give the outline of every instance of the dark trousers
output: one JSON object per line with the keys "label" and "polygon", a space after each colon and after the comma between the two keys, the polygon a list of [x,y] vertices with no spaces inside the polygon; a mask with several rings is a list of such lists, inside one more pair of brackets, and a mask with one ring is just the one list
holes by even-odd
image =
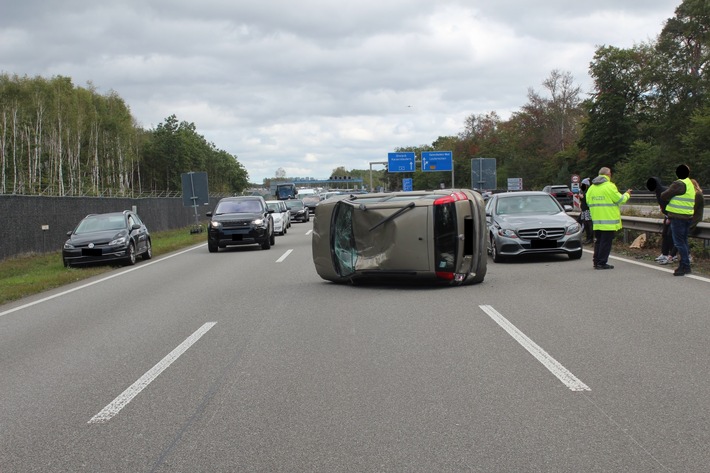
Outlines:
{"label": "dark trousers", "polygon": [[677,250],[674,245],[672,236],[671,231],[671,227],[670,222],[667,218],[664,222],[663,228],[661,236],[661,254],[668,256],[668,255],[673,256],[677,255]]}
{"label": "dark trousers", "polygon": [[613,240],[616,233],[616,231],[610,230],[609,231],[603,230],[594,230],[595,238],[593,261],[594,266],[597,266],[607,264],[612,247]]}
{"label": "dark trousers", "polygon": [[670,225],[674,244],[677,249],[680,256],[680,267],[690,268],[688,236],[691,223],[691,220],[679,219],[672,218]]}

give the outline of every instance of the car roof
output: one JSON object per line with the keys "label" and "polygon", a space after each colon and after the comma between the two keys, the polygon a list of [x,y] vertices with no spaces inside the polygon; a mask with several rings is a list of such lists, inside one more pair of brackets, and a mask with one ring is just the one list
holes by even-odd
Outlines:
{"label": "car roof", "polygon": [[494,194],[492,197],[501,198],[517,196],[549,196],[548,192],[538,191],[515,191],[513,192],[506,192]]}
{"label": "car roof", "polygon": [[250,200],[264,200],[262,196],[256,196],[252,195],[250,196],[239,196],[227,197],[220,199],[220,203],[222,201],[229,201]]}

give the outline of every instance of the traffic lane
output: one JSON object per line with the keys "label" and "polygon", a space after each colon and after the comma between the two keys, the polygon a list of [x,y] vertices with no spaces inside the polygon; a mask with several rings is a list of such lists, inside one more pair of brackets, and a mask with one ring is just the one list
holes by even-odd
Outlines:
{"label": "traffic lane", "polygon": [[[706,373],[710,357],[707,350],[710,328],[707,321],[707,307],[710,300],[707,280],[673,277],[671,271],[632,260],[614,259],[615,270],[597,271],[592,268],[586,253],[580,262],[561,259],[532,258],[523,262],[491,266],[484,290],[500,291],[510,284],[524,291],[521,298],[499,298],[495,305],[517,326],[542,346],[549,347],[553,355],[567,361],[567,366],[591,387],[590,399],[636,441],[673,470],[688,471],[702,470],[710,459],[704,446],[708,441],[709,420],[697,413],[707,411],[710,405],[703,393],[709,388]],[[557,288],[557,297],[538,289],[543,285]],[[530,274],[545,275],[544,279],[531,279]]]}
{"label": "traffic lane", "polygon": [[[16,430],[3,430],[5,453],[1,456],[8,462],[17,462],[25,467],[36,459],[40,465],[50,465],[75,450],[58,446],[67,441],[81,443],[87,431],[84,424],[115,396],[201,325],[212,312],[229,315],[235,303],[261,295],[268,298],[263,281],[274,280],[274,276],[261,269],[272,267],[276,252],[243,250],[212,255],[202,245],[179,256],[117,276],[65,295],[1,317],[0,345],[3,352],[1,394],[3,401],[0,417],[5,425],[13,425]],[[251,317],[258,317],[261,311],[251,311]]]}
{"label": "traffic lane", "polygon": [[[146,450],[144,454],[140,455],[139,458],[146,461],[145,464],[151,463],[151,461],[160,461],[155,459],[165,458],[166,461],[173,457],[172,452],[179,456],[182,451],[180,447],[185,444],[180,440],[185,436],[180,436],[180,438],[172,437],[169,435],[164,435],[163,429],[159,432],[155,432],[155,426],[165,424],[166,422],[170,425],[176,424],[177,420],[168,416],[163,418],[153,419],[142,414],[135,417],[137,422],[139,422],[147,418],[152,420],[142,428],[137,430],[141,435],[136,436],[136,426],[132,423],[128,423],[125,431],[121,431],[120,428],[113,426],[120,425],[112,420],[108,426],[101,426],[100,429],[95,429],[91,430],[92,434],[89,439],[83,439],[86,440],[97,441],[101,439],[105,440],[108,444],[104,445],[96,445],[100,448],[95,448],[81,449],[89,459],[95,462],[108,456],[112,459],[108,463],[107,461],[106,466],[115,460],[120,460],[121,458],[129,456],[127,452],[132,449],[136,451],[142,451],[142,446],[131,444],[131,439],[137,438],[142,440],[146,437],[154,436],[157,437],[154,441],[149,444],[140,444],[144,445]],[[332,304],[333,300],[344,299],[348,292],[343,293],[341,298],[337,293],[335,299],[328,299],[327,297],[334,289],[339,292],[345,289],[345,291],[355,289],[344,286],[336,286],[328,284],[323,284],[315,275],[314,270],[310,275],[315,279],[311,280],[303,277],[297,279],[293,278],[286,278],[289,280],[296,286],[310,285],[326,288],[330,288],[322,295],[325,301],[331,301],[331,303],[327,305],[327,310],[323,316],[326,321],[330,319],[329,315],[334,311],[338,313],[339,308]],[[166,393],[160,393],[164,395],[156,396],[160,399],[168,398],[172,399],[180,394],[184,393],[189,399],[185,400],[184,406],[195,406],[211,404],[210,402],[205,401],[205,397],[195,396],[194,392],[202,392],[198,389],[187,389],[187,385],[183,384],[181,380],[188,379],[190,373],[195,377],[195,372],[193,369],[187,376],[176,376],[180,380],[174,390],[170,390]],[[392,389],[394,389],[391,399],[397,396],[401,389],[395,389],[404,384],[411,376],[397,383],[394,383],[394,388],[389,386],[393,383],[388,384],[387,381],[393,378],[396,380],[396,373],[392,373],[382,377],[375,384],[375,386],[367,389],[376,394],[378,394],[370,399],[365,397],[365,404],[368,405],[372,403],[376,403],[378,399],[387,399],[386,393]],[[350,439],[357,441],[360,436],[367,436],[368,423],[376,426],[379,432],[387,433],[384,437],[390,437],[391,432],[388,433],[386,428],[378,424],[377,420],[383,417],[381,416],[388,413],[387,409],[380,414],[378,411],[370,423],[369,416],[362,420],[362,425],[360,434]],[[248,339],[252,339],[250,333],[255,333],[259,332],[264,334],[263,336],[268,338],[269,334],[274,331],[274,327],[279,328],[282,324],[285,325],[282,320],[278,322],[278,323],[263,327],[254,332],[249,330],[243,330],[238,333]],[[290,387],[293,382],[287,375],[293,375],[293,370],[279,374],[279,370],[276,370],[278,375],[276,380],[275,380],[277,387],[283,385],[283,389],[290,389],[294,391],[297,391],[296,387]],[[391,309],[389,304],[387,302],[387,298],[374,303],[374,306],[368,309],[365,305],[365,312],[370,313],[374,315],[379,314],[383,309],[387,315]],[[190,411],[190,408],[179,408],[174,405],[168,410],[171,415],[175,413],[183,412],[187,413],[191,412],[195,412],[195,415],[190,418],[201,419],[203,416],[199,414],[199,410]],[[445,312],[445,307],[442,306],[437,299],[433,299],[437,303],[425,313],[435,314],[439,311],[444,310]],[[319,458],[327,457],[326,461],[330,462],[333,455],[327,455],[320,451],[314,452],[308,452],[312,453],[315,459],[313,461],[317,462]],[[340,373],[348,373],[347,368],[349,366],[344,366],[343,368],[339,368],[337,373],[331,375],[331,377],[335,377],[335,383],[330,383],[338,386],[337,381],[340,381]],[[267,401],[263,407],[268,407],[262,415],[268,417],[269,412],[278,412],[278,405],[271,407]],[[426,406],[427,402],[419,402],[419,397],[418,393],[416,396],[409,396],[409,399],[412,399],[412,410],[416,409],[415,405],[420,404]],[[331,402],[331,404],[335,404],[334,411],[339,412],[338,403],[347,402],[347,397],[344,402],[340,396],[336,396]],[[377,365],[379,365],[387,367],[390,357],[383,353],[383,355]],[[201,445],[198,443],[191,449],[201,451],[207,451],[210,449],[210,445]],[[492,414],[490,416],[490,423],[497,426],[496,419],[500,414],[494,409]],[[254,356],[258,359],[262,357],[266,356],[266,362],[271,363],[275,363],[272,361],[268,361],[268,354],[261,353],[261,350],[257,350]],[[512,436],[508,431],[509,429],[505,428],[505,422],[500,431],[502,436],[505,437]],[[363,383],[358,383],[346,389],[346,392],[358,393],[356,387]],[[261,400],[258,391],[254,393],[254,398],[250,398],[252,402],[258,404]],[[298,360],[302,358],[308,359],[303,354],[301,356],[297,349],[294,356],[288,356],[289,359],[294,358]],[[431,300],[426,299],[422,301],[420,299],[415,305],[416,307],[421,308],[427,307],[423,303]],[[314,383],[324,376],[319,372],[316,372],[310,375],[315,378]],[[126,440],[117,442],[118,447],[112,442],[115,440],[121,439],[120,431],[125,433]],[[346,452],[338,452],[338,456],[347,460],[351,460]],[[381,392],[383,393],[378,393],[376,388],[381,385],[385,387],[391,387],[386,391]],[[172,380],[172,376],[161,377],[158,381],[162,383]],[[143,403],[138,403],[130,407],[133,409],[139,409],[143,407]],[[78,448],[73,449],[68,449],[67,452],[75,452],[74,458],[79,457],[77,450]],[[193,430],[190,426],[184,426],[185,435]],[[519,377],[519,375],[515,374],[506,376],[506,379],[515,379]],[[421,293],[426,295],[430,295],[430,291],[425,291],[415,290],[414,293]],[[402,314],[400,315],[406,323],[409,320],[408,314]],[[289,460],[287,458],[288,454],[283,456],[279,456],[277,457],[285,462]],[[353,417],[357,418],[358,413],[356,408],[349,417]],[[404,446],[403,452],[406,451],[413,444],[410,442]],[[238,334],[236,333],[230,333],[228,341],[233,339]],[[475,416],[474,420],[478,421],[482,419],[483,414]],[[203,369],[201,362],[199,372],[200,375],[206,373]],[[224,462],[228,463],[232,460],[217,459],[216,462]],[[307,425],[309,421],[308,416],[303,418],[303,423]],[[392,300],[395,304],[399,303],[400,297],[396,297]],[[421,377],[425,381],[431,377],[427,374]],[[152,390],[148,390],[145,396],[151,396],[153,392]],[[407,399],[407,391],[400,394],[405,399]],[[472,288],[465,288],[467,289],[482,288],[485,284],[483,285],[479,285]],[[438,463],[435,458],[431,457],[429,462]],[[224,379],[235,379],[235,376],[225,376]],[[614,449],[604,448],[605,454],[613,450]],[[339,422],[346,422],[348,418],[343,418],[343,420],[334,419]],[[115,420],[126,419],[128,417],[119,416]],[[318,411],[319,407],[316,406],[308,409]],[[289,446],[287,446],[285,452],[288,453],[295,453],[289,450]],[[266,438],[260,438],[258,442],[266,442]],[[217,393],[223,390],[215,388],[212,390]],[[136,411],[127,410],[125,416],[128,416],[130,412],[134,412]],[[165,445],[174,445],[174,447],[166,449]],[[329,427],[332,427],[332,421],[326,427],[326,432]],[[303,403],[299,401],[300,402],[296,402],[296,407],[300,406]],[[211,377],[206,375],[205,380],[214,379]],[[257,462],[256,464],[262,460],[256,459],[257,460],[251,459],[251,461]],[[396,296],[398,291],[389,291]],[[229,410],[230,403],[226,403],[227,407],[224,408]],[[322,396],[328,396],[329,393],[321,393]],[[152,403],[147,403],[148,406],[152,406],[157,405]],[[347,309],[340,311],[346,312],[342,315],[347,315]],[[300,411],[295,409],[300,412],[309,407],[305,406]],[[375,448],[375,445],[369,445],[368,448]],[[250,461],[251,458],[244,458],[244,461]],[[77,442],[84,446],[86,442]],[[319,441],[324,441],[323,438],[318,437]],[[444,396],[443,389],[439,388],[443,394],[439,394]],[[326,422],[334,420],[332,419],[325,419]],[[261,319],[265,323],[269,319]],[[318,357],[313,361],[317,361],[322,357]],[[426,401],[430,398],[426,397],[422,401]],[[429,427],[421,426],[422,430]],[[284,314],[291,313],[287,311],[283,311]],[[370,300],[369,294],[365,299]],[[255,336],[255,339],[257,340],[261,337]],[[362,361],[355,366],[362,365]],[[457,289],[455,291],[463,290],[464,288]],[[411,294],[412,291],[407,291],[407,294]],[[335,347],[330,350],[326,350],[326,352],[332,351]],[[303,433],[307,434],[309,432],[304,430]],[[201,386],[205,383],[199,382],[200,386]],[[271,433],[272,436],[279,432]],[[391,449],[397,444],[392,444]],[[206,345],[200,345],[200,347],[206,347]],[[182,366],[179,362],[176,366]],[[304,369],[304,372],[308,373],[308,370]],[[302,445],[296,445],[299,449]],[[302,413],[297,416],[303,417]],[[633,465],[642,464],[637,462]],[[382,332],[378,330],[375,334]],[[205,459],[205,461],[209,461],[212,459]],[[201,399],[202,399],[202,402],[196,402]],[[329,435],[325,440],[330,439]],[[449,289],[444,289],[448,293]],[[239,357],[236,353],[234,357]],[[452,363],[447,363],[447,367]],[[555,404],[560,404],[557,400]],[[309,274],[306,270],[305,275]],[[374,350],[370,350],[368,351],[377,352]],[[546,376],[551,378],[548,373]],[[300,345],[295,348],[297,348],[304,345]],[[156,384],[155,386],[160,386],[160,384]],[[209,386],[215,386],[213,383]],[[101,429],[110,429],[108,430],[99,430]],[[421,447],[418,444],[417,449]],[[236,316],[232,320],[236,320]],[[212,332],[216,334],[220,332]],[[368,357],[363,361],[367,361]],[[353,358],[357,360],[357,356]],[[418,371],[414,371],[415,375]],[[285,377],[285,381],[281,379]],[[206,399],[210,399],[208,395]],[[501,417],[505,418],[505,414]],[[112,430],[114,429],[118,429],[118,431]],[[156,452],[164,452],[159,454]],[[624,452],[625,456],[628,452]],[[233,456],[230,458],[238,458]],[[88,464],[92,464],[90,460]],[[260,343],[255,346],[260,346]],[[290,446],[293,443],[291,440]],[[456,445],[455,440],[453,445]],[[168,464],[175,464],[173,463],[165,463]],[[355,402],[351,400],[350,403]],[[178,406],[182,404],[179,402]],[[236,453],[241,453],[241,449],[240,451]],[[312,461],[307,459],[305,461]],[[231,346],[234,346],[233,342]],[[510,364],[514,364],[512,361]],[[240,422],[239,420],[234,422]],[[497,450],[491,450],[494,452]],[[358,431],[355,432],[357,435]],[[219,358],[215,356],[214,358]],[[281,403],[276,403],[280,405]],[[400,417],[396,415],[395,417]],[[103,432],[103,434],[98,433]]]}
{"label": "traffic lane", "polygon": [[[219,392],[209,412],[182,436],[182,447],[173,449],[173,460],[161,472],[176,464],[188,470],[204,465],[228,471],[238,465],[248,470],[362,471],[366,470],[439,471],[470,468],[482,471],[551,470],[577,467],[616,469],[640,468],[646,471],[659,471],[646,454],[603,417],[583,394],[567,390],[479,310],[454,311],[431,296],[440,291],[414,290],[387,290],[329,285],[319,284],[333,300],[361,300],[356,310],[332,305],[277,316],[228,376],[234,383]],[[417,312],[401,303],[404,295],[417,305]],[[215,451],[230,452],[214,458]]]}
{"label": "traffic lane", "polygon": [[[404,314],[395,312],[403,291],[385,289],[384,294],[395,295],[393,300],[373,298],[369,291],[365,297],[354,298],[358,300],[372,301],[372,307],[363,306],[363,310],[350,311],[347,304],[343,306],[333,303],[339,300],[348,301],[347,296],[356,288],[332,285],[315,280],[305,281],[305,277],[293,282],[296,286],[305,285],[321,288],[327,288],[323,294],[314,294],[313,300],[324,302],[308,308],[313,317],[319,314],[311,325],[303,323],[299,317],[289,318],[299,314],[292,309],[299,304],[288,304],[282,313],[291,315],[278,322],[270,324],[271,329],[264,331],[264,337],[269,337],[269,333],[279,328],[285,331],[281,337],[287,339],[270,346],[263,340],[254,346],[266,348],[255,351],[251,356],[256,364],[265,363],[269,366],[259,369],[244,369],[245,384],[255,383],[252,389],[243,388],[236,390],[236,400],[215,402],[223,406],[219,412],[210,416],[221,422],[216,438],[203,443],[201,439],[209,437],[209,433],[187,434],[193,432],[192,428],[186,430],[185,441],[189,447],[187,455],[178,447],[174,448],[169,456],[186,456],[181,460],[177,460],[177,464],[195,466],[201,463],[219,466],[242,464],[251,466],[286,467],[293,458],[301,458],[300,461],[322,471],[334,466],[333,462],[340,460],[344,464],[358,464],[360,453],[351,456],[347,444],[352,443],[358,445],[363,444],[362,438],[375,435],[374,443],[366,442],[359,448],[359,452],[367,451],[369,456],[378,451],[378,445],[389,445],[388,449],[396,450],[404,457],[415,458],[417,463],[427,466],[446,465],[445,461],[433,454],[415,453],[427,451],[424,444],[417,443],[417,435],[406,441],[399,439],[392,433],[392,429],[415,430],[418,421],[422,437],[426,436],[423,432],[433,428],[432,419],[410,421],[415,414],[405,411],[395,412],[388,416],[393,404],[399,404],[392,399],[411,399],[411,405],[407,406],[414,412],[432,405],[432,399],[442,398],[448,404],[443,412],[439,406],[429,407],[435,415],[434,419],[442,418],[445,424],[449,408],[458,417],[491,426],[498,435],[493,438],[509,438],[514,439],[521,417],[507,426],[505,419],[510,420],[508,416],[510,408],[508,404],[519,405],[521,400],[511,401],[499,410],[495,408],[495,401],[501,396],[496,390],[490,401],[476,393],[475,386],[464,386],[459,396],[452,387],[451,380],[454,376],[444,369],[435,369],[431,374],[428,369],[417,375],[420,366],[437,365],[435,356],[424,356],[421,362],[417,361],[412,369],[409,365],[404,369],[397,369],[398,363],[408,362],[421,352],[421,347],[411,354],[406,353],[401,357],[391,355],[380,347],[397,346],[397,338],[407,333],[405,329],[411,321],[411,307]],[[317,336],[315,341],[308,341],[307,336],[332,322],[340,320],[339,316],[349,316],[344,321],[361,320],[361,317],[350,318],[364,314],[366,320],[373,317],[375,321],[381,320],[381,315],[385,314],[385,320],[392,320],[387,316],[393,312],[402,318],[403,326],[387,330],[374,326],[369,338],[381,338],[381,343],[370,349],[366,343],[354,338],[353,346],[361,351],[360,357],[343,352],[341,361],[329,369],[333,363],[328,361],[336,353],[342,342],[338,336],[328,335]],[[616,440],[619,444],[601,447],[595,436],[584,432],[583,439],[578,437],[579,448],[583,448],[590,439],[595,447],[594,451],[603,456],[611,455],[611,460],[606,460],[610,467],[615,466],[618,461],[632,461],[632,466],[644,465],[648,458],[644,455],[637,459],[633,458],[635,454],[630,455],[624,439]],[[429,298],[432,294],[443,290],[426,290],[418,289],[406,289],[404,294],[416,296],[421,293],[427,296],[422,300],[416,300],[414,305],[418,308],[425,308],[427,303],[434,301],[433,305],[423,311],[439,320],[438,313],[457,313],[449,310],[436,298]],[[446,451],[448,457],[463,461],[467,460],[466,453],[451,457],[452,451],[457,451],[457,445],[471,439],[471,434],[467,431],[464,438],[456,439],[449,433],[445,443],[440,440],[431,442],[437,451]],[[448,401],[446,396],[449,392],[456,399],[476,400],[475,406],[485,406],[481,412],[469,412],[470,408],[465,405],[465,412],[459,414],[455,407],[455,401]],[[526,459],[518,458],[510,462],[519,461],[526,465],[535,464],[526,448],[537,448],[534,442],[526,442],[521,438],[520,456]],[[526,368],[519,372],[506,374],[504,369],[499,376],[505,380],[515,380],[514,387],[518,387],[530,369]],[[372,376],[369,369],[358,368],[372,359],[372,353],[382,352],[380,357],[374,357],[374,366],[385,369],[380,376]],[[542,444],[547,447],[569,437],[569,432],[565,431],[564,435],[551,434],[545,435]],[[443,364],[443,368],[459,365],[465,367],[468,361],[486,359],[482,356],[468,354],[462,361],[450,361]],[[215,449],[229,451],[228,459],[204,458],[200,452],[214,452]],[[253,431],[239,431],[226,434],[232,425],[246,425],[260,432],[256,439]],[[293,340],[301,340],[294,349],[287,349],[291,335],[296,332],[301,326],[306,332]],[[367,328],[373,326],[372,321],[362,326],[359,331],[352,332],[358,326],[347,328],[346,341],[351,339],[353,333],[363,332],[368,334]],[[555,406],[566,405],[555,398],[548,413],[557,420],[559,416]],[[337,436],[338,430],[332,433],[333,425],[349,425],[344,437]],[[556,385],[557,381],[543,369],[537,367],[538,374]],[[488,445],[489,451],[494,452],[491,457],[497,457],[503,453],[500,446]],[[420,395],[415,386],[425,386],[433,381],[433,388]],[[235,439],[250,438],[254,441],[246,446],[242,441],[238,446],[233,445]],[[483,379],[482,375],[473,373],[468,375],[464,372],[464,380]],[[332,340],[332,346],[318,349],[318,341]],[[328,418],[320,419],[318,413],[329,404]],[[326,450],[336,448],[331,442],[336,440],[340,448],[335,455],[328,454]],[[507,385],[496,378],[496,383],[484,382],[483,387]],[[434,347],[439,343],[450,345],[446,337],[436,337]],[[304,435],[311,438],[310,448],[298,440]],[[516,359],[503,363],[507,368],[516,366],[520,362]],[[404,460],[398,459],[397,453],[389,452],[386,456],[404,464]],[[235,406],[246,405],[246,413],[235,413]],[[489,438],[490,431],[485,431],[480,439],[474,439],[482,443]],[[366,415],[362,414],[362,409],[368,406],[378,406],[378,404],[384,407],[364,411]],[[279,439],[279,446],[275,447],[269,443],[269,438]],[[590,456],[588,452],[579,451],[573,458]],[[222,409],[239,415],[237,419],[231,419]],[[575,424],[569,418],[565,418],[562,427]],[[486,350],[488,354],[496,351],[497,342]],[[427,334],[436,332],[427,328],[415,331]],[[301,389],[304,393],[289,402],[289,396],[298,394]],[[275,400],[266,393],[282,393]],[[599,420],[595,418],[583,425],[594,425]],[[353,376],[351,372],[365,372],[365,376]],[[565,439],[562,445],[569,452],[569,442]],[[396,419],[402,418],[405,426],[398,426]],[[469,456],[468,461],[478,461],[479,457]],[[518,394],[523,398],[529,396],[524,390]],[[386,459],[375,456],[373,461],[385,461]],[[311,405],[308,399],[317,399],[316,405]],[[353,419],[359,419],[360,423],[352,427]],[[244,400],[242,390],[251,394]],[[519,347],[513,344],[515,352],[522,352]],[[203,429],[212,430],[212,422]],[[600,436],[605,439],[608,434],[605,430]],[[442,380],[437,380],[436,373],[442,374]],[[559,458],[555,461],[565,462],[571,460]],[[452,290],[459,292],[463,295],[464,288]],[[517,392],[512,388],[505,388],[506,393],[510,391]],[[382,425],[383,419],[387,419],[388,429],[386,425]],[[482,346],[472,339],[473,346]],[[281,353],[276,360],[271,359],[274,355]],[[576,412],[575,409],[566,408],[567,412]],[[447,324],[445,326],[458,327],[458,324]],[[480,288],[485,286],[479,285],[468,289]],[[414,380],[412,386],[408,385],[409,380]],[[297,452],[308,452],[305,459],[303,454]],[[608,427],[607,423],[602,423],[602,428]],[[296,420],[296,425],[292,425],[292,418]],[[394,448],[403,443],[400,450]],[[407,374],[401,378],[397,377],[402,373]],[[353,379],[352,383],[346,384],[349,379]],[[306,378],[305,386],[300,384]],[[344,383],[343,389],[336,389]],[[518,414],[524,414],[527,407]],[[448,293],[452,289],[442,289]],[[289,325],[289,321],[294,322],[294,326]],[[411,346],[421,346],[420,342]],[[551,461],[545,458],[546,465]],[[509,463],[510,468],[517,464]],[[653,471],[650,466],[645,470]],[[237,376],[228,376],[231,380]],[[558,392],[558,388],[554,388],[553,392]],[[431,440],[422,438],[422,442]],[[341,332],[345,327],[338,327]],[[305,348],[308,353],[301,353]],[[462,349],[459,353],[466,354]],[[398,361],[392,365],[392,360]],[[451,450],[446,449],[450,444]],[[316,427],[309,427],[312,423]],[[554,426],[555,422],[549,424]]]}

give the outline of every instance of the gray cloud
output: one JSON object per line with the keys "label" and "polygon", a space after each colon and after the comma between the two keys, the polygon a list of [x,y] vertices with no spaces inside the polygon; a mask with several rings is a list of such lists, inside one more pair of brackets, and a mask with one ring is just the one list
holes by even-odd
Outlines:
{"label": "gray cloud", "polygon": [[680,2],[667,0],[637,1],[598,0],[594,4],[556,0],[525,2],[514,0],[482,1],[366,0],[344,4],[324,0],[239,2],[212,0],[202,2],[117,0],[112,3],[67,1],[55,7],[48,2],[27,0],[4,6],[0,24],[0,71],[18,75],[69,76],[78,86],[90,82],[101,92],[115,91],[125,99],[139,123],[150,129],[172,114],[196,124],[198,131],[218,147],[238,156],[255,182],[270,176],[281,166],[292,176],[327,177],[335,167],[367,168],[370,161],[382,161],[395,147],[428,144],[440,137],[461,132],[465,116],[496,111],[503,117],[525,104],[528,87],[538,88],[553,69],[571,72],[584,91],[592,87],[586,70],[596,47],[605,44],[626,47],[655,38]]}

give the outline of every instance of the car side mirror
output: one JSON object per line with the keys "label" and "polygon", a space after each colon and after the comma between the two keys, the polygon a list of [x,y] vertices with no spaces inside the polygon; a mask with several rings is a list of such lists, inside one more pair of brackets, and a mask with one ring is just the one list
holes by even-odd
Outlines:
{"label": "car side mirror", "polygon": [[572,206],[568,205],[564,205],[564,208],[565,212],[572,212],[573,210]]}
{"label": "car side mirror", "polygon": [[68,231],[66,234],[67,236],[71,236],[73,232],[72,230]]}
{"label": "car side mirror", "polygon": [[213,213],[210,211],[211,212],[207,212],[205,215],[208,217],[212,217]]}
{"label": "car side mirror", "polygon": [[136,223],[134,223],[131,228],[133,230],[137,230],[141,228],[141,225]]}

